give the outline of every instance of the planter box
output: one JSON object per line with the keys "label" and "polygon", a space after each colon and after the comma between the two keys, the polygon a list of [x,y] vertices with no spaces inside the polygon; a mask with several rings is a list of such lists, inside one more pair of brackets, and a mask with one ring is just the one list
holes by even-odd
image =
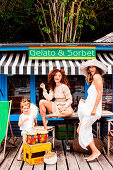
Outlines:
{"label": "planter box", "polygon": [[[55,135],[56,139],[61,140],[65,140],[66,138],[66,125],[65,124],[63,125],[56,125],[55,128]],[[74,126],[70,124],[68,126],[68,139],[74,139]]]}

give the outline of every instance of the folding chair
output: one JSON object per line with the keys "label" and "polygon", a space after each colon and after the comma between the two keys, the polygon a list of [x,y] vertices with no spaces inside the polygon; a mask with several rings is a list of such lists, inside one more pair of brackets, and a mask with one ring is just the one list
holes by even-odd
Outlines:
{"label": "folding chair", "polygon": [[[3,156],[3,160],[5,156],[6,144],[7,140],[8,126],[10,127],[11,132],[13,139],[13,143],[8,142],[12,145],[15,146],[14,136],[13,133],[11,125],[9,120],[10,114],[11,109],[12,101],[9,101],[9,109],[8,113],[7,117],[8,115],[6,125],[6,130],[4,129],[5,130],[3,134],[5,135],[4,145]],[[4,102],[5,102],[5,101],[1,101]],[[8,101],[6,101],[6,102],[7,102]],[[2,137],[3,137],[3,136],[2,135]]]}

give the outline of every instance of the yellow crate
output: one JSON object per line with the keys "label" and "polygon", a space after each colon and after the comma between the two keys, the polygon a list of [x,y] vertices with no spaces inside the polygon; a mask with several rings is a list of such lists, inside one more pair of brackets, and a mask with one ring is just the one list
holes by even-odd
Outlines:
{"label": "yellow crate", "polygon": [[33,145],[25,144],[23,146],[23,157],[24,161],[30,163],[28,164],[32,165],[44,162],[44,158],[43,158],[45,154],[45,151],[51,151],[51,143],[49,142],[45,143],[42,143]]}

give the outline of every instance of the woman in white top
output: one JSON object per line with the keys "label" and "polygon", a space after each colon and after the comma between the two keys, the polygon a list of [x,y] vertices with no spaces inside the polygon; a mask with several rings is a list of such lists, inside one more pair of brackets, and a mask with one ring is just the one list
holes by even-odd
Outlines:
{"label": "woman in white top", "polygon": [[[40,100],[39,104],[41,116],[42,116],[43,124],[45,129],[47,129],[47,125],[48,121],[47,122],[46,117],[50,118],[51,117],[66,117],[72,115],[73,111],[72,107],[71,109],[72,100],[72,96],[69,89],[69,84],[66,76],[64,70],[54,69],[48,75],[48,82],[50,90],[48,95],[44,82],[40,86],[43,90],[43,96],[44,96],[46,100]],[[46,116],[46,115],[46,108],[49,112],[53,113]],[[51,101],[54,97],[55,101],[53,102]]]}
{"label": "woman in white top", "polygon": [[92,153],[89,157],[85,158],[87,161],[91,161],[98,157],[101,153],[100,152],[96,147],[94,143],[92,131],[92,124],[98,119],[100,119],[102,111],[102,102],[103,84],[103,80],[102,75],[106,73],[107,72],[107,68],[102,63],[95,59],[93,60],[86,61],[86,62],[81,64],[80,68],[81,74],[85,75],[87,80],[88,84],[90,83],[90,86],[88,90],[88,96],[86,100],[81,99],[78,106],[78,114],[80,122],[77,132],[79,135],[79,143],[82,148],[87,149],[86,147],[89,145],[92,151]]}

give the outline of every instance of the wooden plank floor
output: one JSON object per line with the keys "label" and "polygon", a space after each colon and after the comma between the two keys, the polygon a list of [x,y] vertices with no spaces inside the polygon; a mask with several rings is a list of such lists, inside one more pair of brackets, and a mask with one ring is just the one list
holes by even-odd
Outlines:
{"label": "wooden plank floor", "polygon": [[[57,153],[58,159],[57,164],[53,165],[46,165],[43,163],[35,165],[32,165],[32,166],[27,163],[23,161],[17,161],[17,155],[22,142],[21,143],[22,139],[21,138],[17,138],[16,140],[15,138],[16,146],[18,147],[14,148],[7,148],[5,158],[3,161],[2,155],[3,151],[3,147],[0,148],[0,170],[39,170],[113,170],[113,152],[111,152],[110,156],[109,156],[102,154],[101,155],[99,158],[94,161],[90,162],[88,162],[83,158],[87,155],[83,154],[74,152],[66,152],[64,149],[64,141],[59,140],[55,140],[55,149]],[[104,140],[104,145],[107,146],[107,137],[105,137]],[[9,138],[10,141],[13,139]],[[112,144],[113,146],[113,141]]]}

